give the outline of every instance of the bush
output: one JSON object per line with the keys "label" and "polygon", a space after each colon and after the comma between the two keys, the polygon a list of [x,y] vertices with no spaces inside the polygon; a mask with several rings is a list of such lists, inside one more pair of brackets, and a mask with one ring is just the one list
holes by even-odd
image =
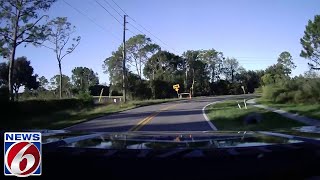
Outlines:
{"label": "bush", "polygon": [[80,92],[78,95],[78,99],[84,102],[84,103],[91,104],[93,103],[93,97],[87,92]]}
{"label": "bush", "polygon": [[2,86],[0,89],[0,102],[8,102],[9,100],[9,92],[8,87]]}
{"label": "bush", "polygon": [[277,96],[281,94],[282,93],[286,92],[287,91],[283,88],[279,87],[275,85],[265,85],[267,86],[263,86],[262,89],[263,93],[262,91],[262,97],[266,99],[268,99],[272,101],[276,101]]}
{"label": "bush", "polygon": [[271,101],[281,103],[319,103],[320,101],[320,79],[318,78],[313,78],[313,79],[301,77],[297,77],[280,84],[274,84],[268,85],[263,87],[263,90],[262,97]]}
{"label": "bush", "polygon": [[254,93],[259,94],[263,92],[262,87],[259,87],[254,89]]}
{"label": "bush", "polygon": [[14,102],[1,102],[0,104],[2,108],[3,114],[1,114],[5,117],[9,117],[15,119],[18,117],[20,118],[24,118],[33,117],[41,115],[49,115],[54,112],[71,109],[78,109],[90,107],[92,106],[92,102],[89,102],[82,99],[60,99],[58,100],[30,100]]}
{"label": "bush", "polygon": [[304,102],[305,97],[303,92],[300,90],[296,91],[295,90],[294,101],[295,102],[300,103]]}

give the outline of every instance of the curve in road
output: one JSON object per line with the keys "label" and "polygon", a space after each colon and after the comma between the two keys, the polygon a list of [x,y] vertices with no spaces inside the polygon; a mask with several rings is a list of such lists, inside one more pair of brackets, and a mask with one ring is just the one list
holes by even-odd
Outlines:
{"label": "curve in road", "polygon": [[64,129],[74,131],[114,132],[133,131],[208,131],[217,130],[215,126],[211,123],[206,115],[205,116],[204,110],[208,105],[222,101],[231,99],[252,98],[252,95],[243,95],[239,96],[228,96],[206,97],[196,98],[189,100],[184,100],[142,107],[137,108],[117,113],[74,125]]}

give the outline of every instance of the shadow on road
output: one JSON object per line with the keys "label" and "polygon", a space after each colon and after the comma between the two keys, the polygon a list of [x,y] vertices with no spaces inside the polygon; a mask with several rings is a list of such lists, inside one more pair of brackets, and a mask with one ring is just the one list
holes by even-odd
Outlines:
{"label": "shadow on road", "polygon": [[[206,121],[198,121],[200,122],[195,122],[173,123],[167,124],[169,123],[163,124],[148,124],[142,127],[143,128],[139,131],[209,131],[213,130],[211,128]],[[73,129],[69,129],[72,131],[79,131],[100,132],[124,132],[129,131],[129,129],[133,127],[129,125],[121,125],[110,127],[110,124],[102,125],[104,124],[94,123],[90,123],[90,125],[88,125],[81,127],[81,130]]]}

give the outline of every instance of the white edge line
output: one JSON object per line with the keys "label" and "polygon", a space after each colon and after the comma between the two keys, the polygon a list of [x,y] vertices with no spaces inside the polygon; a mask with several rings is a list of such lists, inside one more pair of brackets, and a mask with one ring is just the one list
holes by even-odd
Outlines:
{"label": "white edge line", "polygon": [[219,102],[222,102],[220,101],[216,101],[211,103],[210,103],[203,107],[202,109],[202,113],[204,117],[208,123],[211,128],[215,131],[217,131],[218,130],[209,119],[205,112],[206,107],[210,105],[215,104]]}

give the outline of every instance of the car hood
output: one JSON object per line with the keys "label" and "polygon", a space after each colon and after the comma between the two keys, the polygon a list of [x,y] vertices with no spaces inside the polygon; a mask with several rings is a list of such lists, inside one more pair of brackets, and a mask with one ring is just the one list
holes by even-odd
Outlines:
{"label": "car hood", "polygon": [[184,131],[180,132],[176,131],[169,131],[149,132],[145,131],[127,132],[75,132],[63,130],[34,130],[42,133],[42,141],[44,147],[56,148],[60,147],[73,148],[84,148],[107,149],[202,149],[219,148],[240,147],[265,146],[279,144],[289,144],[306,142],[320,145],[320,127],[314,126],[305,126],[303,127],[288,129],[282,129],[271,131]]}

